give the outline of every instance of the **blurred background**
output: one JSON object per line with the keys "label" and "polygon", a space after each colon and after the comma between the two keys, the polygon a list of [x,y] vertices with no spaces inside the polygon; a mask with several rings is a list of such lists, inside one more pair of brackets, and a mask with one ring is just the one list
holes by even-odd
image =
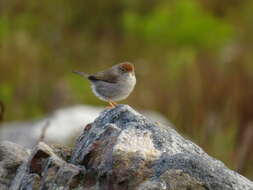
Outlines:
{"label": "blurred background", "polygon": [[41,1],[27,0],[0,0],[0,103],[4,109],[4,114],[0,114],[1,122],[23,121],[42,118],[47,114],[59,108],[79,104],[102,106],[107,105],[95,97],[92,93],[88,82],[71,73],[72,69],[93,73],[122,61],[131,61],[136,65],[137,85],[130,97],[122,103],[129,104],[137,110],[151,110],[159,112],[175,125],[178,131],[198,144],[211,155],[221,160],[229,167],[238,171],[253,180],[253,50],[253,1],[247,0],[143,0],[109,0],[105,1],[93,0],[45,0]]}

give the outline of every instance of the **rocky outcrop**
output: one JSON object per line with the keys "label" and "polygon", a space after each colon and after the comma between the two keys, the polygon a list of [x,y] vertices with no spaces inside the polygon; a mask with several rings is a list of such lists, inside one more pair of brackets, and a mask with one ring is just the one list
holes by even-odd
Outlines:
{"label": "rocky outcrop", "polygon": [[20,165],[28,159],[29,153],[28,151],[19,145],[9,142],[5,141],[1,141],[3,142],[0,142],[0,190],[8,190],[8,188],[10,185],[13,178],[15,177],[17,169]]}
{"label": "rocky outcrop", "polygon": [[173,128],[152,122],[126,105],[119,105],[116,108],[104,111],[100,115],[93,123],[87,125],[82,133],[78,138],[73,151],[61,146],[50,147],[43,143],[39,143],[33,150],[28,160],[23,162],[11,184],[10,190],[47,189],[51,190],[55,189],[98,190],[196,190],[253,190],[253,183],[237,173],[229,169],[221,162],[209,156],[197,145],[179,135]]}
{"label": "rocky outcrop", "polygon": [[60,146],[56,146],[50,147],[43,143],[39,143],[34,149],[28,161],[23,163],[20,167],[19,170],[10,187],[10,190],[28,190],[50,189],[52,190],[57,188],[60,189],[72,189],[78,186],[81,181],[80,177],[82,173],[86,173],[84,167],[80,166],[76,166],[68,162],[71,156],[71,152],[68,148]]}

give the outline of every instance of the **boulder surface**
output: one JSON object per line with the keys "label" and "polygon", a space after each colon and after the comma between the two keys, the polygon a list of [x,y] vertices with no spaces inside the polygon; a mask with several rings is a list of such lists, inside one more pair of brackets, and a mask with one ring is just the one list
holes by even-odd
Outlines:
{"label": "boulder surface", "polygon": [[253,190],[253,182],[226,167],[222,162],[211,157],[206,153],[197,145],[178,134],[172,127],[153,122],[126,105],[118,105],[116,108],[103,111],[93,123],[87,125],[76,141],[76,144],[73,150],[62,146],[49,146],[44,143],[40,143],[33,149],[31,154],[28,159],[23,161],[9,187],[10,190],[28,190],[32,189],[65,190],[69,189],[80,190],[148,190],[211,190]]}
{"label": "boulder surface", "polygon": [[13,178],[15,177],[16,173],[17,170],[20,165],[27,160],[29,155],[29,151],[17,144],[10,142],[6,141],[2,141],[1,143],[0,141],[0,190],[8,190],[8,188],[10,185]]}

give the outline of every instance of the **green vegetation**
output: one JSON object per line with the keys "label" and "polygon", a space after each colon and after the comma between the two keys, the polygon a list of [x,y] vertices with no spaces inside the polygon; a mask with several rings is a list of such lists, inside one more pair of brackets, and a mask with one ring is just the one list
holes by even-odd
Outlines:
{"label": "green vegetation", "polygon": [[81,103],[85,104],[104,105],[101,101],[94,97],[90,89],[88,82],[72,74],[71,70],[80,70],[88,72],[95,72],[119,62],[128,60],[135,63],[137,76],[137,87],[129,99],[123,102],[139,109],[150,109],[159,111],[169,118],[181,132],[187,135],[204,148],[210,154],[224,161],[230,168],[239,168],[244,175],[253,178],[252,153],[253,142],[250,137],[253,132],[252,128],[253,114],[253,35],[252,14],[253,2],[244,0],[240,1],[196,0],[146,1],[120,0],[116,1],[112,0],[103,1],[93,0],[82,1],[78,0],[71,1],[59,0],[54,1],[14,0],[1,0],[0,5],[0,99],[4,104],[6,109],[4,121],[22,120],[40,117],[59,107]]}

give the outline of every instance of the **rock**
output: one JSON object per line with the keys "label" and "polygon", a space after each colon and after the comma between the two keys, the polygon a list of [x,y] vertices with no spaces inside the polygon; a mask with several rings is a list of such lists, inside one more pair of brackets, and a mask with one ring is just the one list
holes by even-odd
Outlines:
{"label": "rock", "polygon": [[253,189],[253,183],[237,173],[230,170],[221,162],[209,156],[197,145],[179,135],[175,130],[168,126],[154,123],[128,106],[120,104],[117,108],[105,111],[90,125],[86,129],[77,141],[76,146],[71,162],[75,164],[85,166],[89,177],[88,184],[83,185],[88,189],[92,188],[97,190],[108,189],[114,190],[137,189],[166,189],[170,190],[203,189],[224,190],[233,189],[240,190]]}
{"label": "rock", "polygon": [[[66,189],[66,187],[73,187],[73,188],[78,186],[80,182],[80,176],[85,173],[84,167],[80,166],[76,166],[70,163],[67,163],[68,160],[63,159],[68,157],[62,157],[59,155],[65,155],[62,153],[58,153],[61,151],[69,151],[69,149],[64,147],[60,148],[58,146],[53,148],[53,149],[41,141],[34,149],[28,161],[23,164],[20,168],[12,182],[10,190],[26,190],[30,189],[34,190],[39,189],[45,189],[52,190],[56,188],[61,189]],[[55,150],[57,153],[56,155]]]}
{"label": "rock", "polygon": [[14,177],[16,175],[16,171],[19,166],[26,160],[28,159],[29,153],[28,151],[19,145],[9,142],[5,141],[1,141],[3,142],[0,142],[0,189],[3,190],[7,190],[10,185],[11,181]]}
{"label": "rock", "polygon": [[179,135],[173,128],[153,122],[126,105],[120,105],[113,109],[103,111],[97,119],[92,123],[87,125],[77,140],[73,151],[63,148],[57,146],[51,147],[43,143],[38,144],[33,150],[28,160],[21,165],[11,185],[10,190],[46,189],[50,190],[54,189],[93,190],[188,190],[253,190],[253,183],[249,180],[235,172],[229,169],[221,162],[211,157],[195,144]]}
{"label": "rock", "polygon": [[[86,124],[93,122],[95,118],[99,116],[99,114],[102,110],[102,108],[93,106],[82,105],[77,105],[71,107],[63,108],[55,111],[51,114],[41,119],[36,121],[16,122],[4,123],[0,125],[0,140],[5,140],[17,143],[24,146],[28,148],[32,148],[37,142],[42,132],[43,127],[49,122],[49,126],[47,129],[44,141],[49,144],[60,144],[67,145],[71,144],[78,134],[80,134]],[[159,113],[152,111],[143,111],[143,114],[151,118],[155,121],[167,124],[169,123],[167,119]]]}

